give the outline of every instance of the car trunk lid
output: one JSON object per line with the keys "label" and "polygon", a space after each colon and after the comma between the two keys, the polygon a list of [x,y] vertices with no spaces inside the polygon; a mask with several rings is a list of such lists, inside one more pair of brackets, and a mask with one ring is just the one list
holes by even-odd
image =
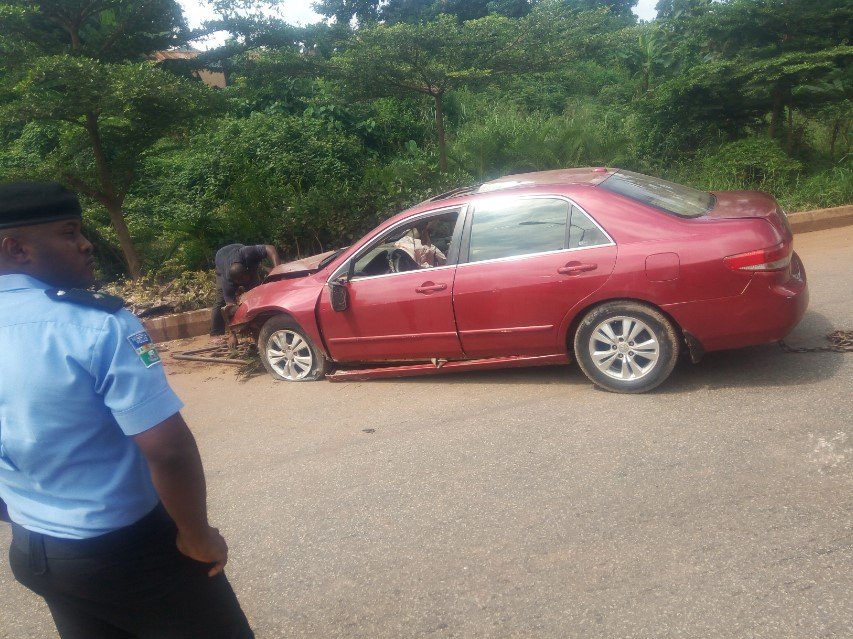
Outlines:
{"label": "car trunk lid", "polygon": [[785,213],[774,197],[768,194],[756,191],[724,191],[722,192],[712,192],[716,199],[714,206],[708,213],[708,217],[718,219],[729,219],[758,218],[766,220],[780,235],[785,244],[789,244],[792,239],[792,233]]}

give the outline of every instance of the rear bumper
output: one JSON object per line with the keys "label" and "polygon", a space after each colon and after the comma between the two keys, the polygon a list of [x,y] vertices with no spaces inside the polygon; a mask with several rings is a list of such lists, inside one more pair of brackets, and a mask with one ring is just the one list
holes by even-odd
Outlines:
{"label": "rear bumper", "polygon": [[808,306],[809,296],[805,271],[799,257],[794,252],[791,263],[790,276],[782,283],[778,283],[778,274],[756,273],[742,294],[734,297],[664,306],[664,310],[672,316],[683,330],[695,337],[706,351],[738,348],[778,341],[784,338],[801,320]]}

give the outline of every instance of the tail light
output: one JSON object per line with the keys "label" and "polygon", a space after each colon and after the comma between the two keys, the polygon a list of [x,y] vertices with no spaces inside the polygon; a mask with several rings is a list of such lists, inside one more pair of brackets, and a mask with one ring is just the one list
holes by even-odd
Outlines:
{"label": "tail light", "polygon": [[756,271],[770,271],[781,270],[787,267],[791,260],[792,252],[792,245],[784,243],[773,247],[729,256],[724,258],[726,265],[733,270]]}

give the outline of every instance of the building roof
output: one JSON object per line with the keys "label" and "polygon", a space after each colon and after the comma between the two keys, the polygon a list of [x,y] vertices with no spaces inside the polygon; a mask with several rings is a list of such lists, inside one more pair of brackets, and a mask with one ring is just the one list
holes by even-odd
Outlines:
{"label": "building roof", "polygon": [[[173,50],[160,51],[154,52],[151,57],[159,63],[170,60],[191,60],[199,56],[200,52],[193,49],[171,49]],[[227,83],[225,75],[222,71],[203,69],[192,72],[207,86],[217,88],[225,88]]]}

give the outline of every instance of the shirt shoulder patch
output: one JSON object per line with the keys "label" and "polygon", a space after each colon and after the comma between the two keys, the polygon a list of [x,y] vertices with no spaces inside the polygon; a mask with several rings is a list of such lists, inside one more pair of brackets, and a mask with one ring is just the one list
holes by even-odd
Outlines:
{"label": "shirt shoulder patch", "polygon": [[45,291],[48,297],[56,301],[67,302],[90,307],[105,311],[109,313],[115,313],[124,306],[124,301],[122,298],[102,293],[97,293],[82,289],[50,289]]}
{"label": "shirt shoulder patch", "polygon": [[161,362],[161,360],[155,346],[147,332],[143,330],[128,336],[127,339],[144,365],[148,368],[156,364]]}

